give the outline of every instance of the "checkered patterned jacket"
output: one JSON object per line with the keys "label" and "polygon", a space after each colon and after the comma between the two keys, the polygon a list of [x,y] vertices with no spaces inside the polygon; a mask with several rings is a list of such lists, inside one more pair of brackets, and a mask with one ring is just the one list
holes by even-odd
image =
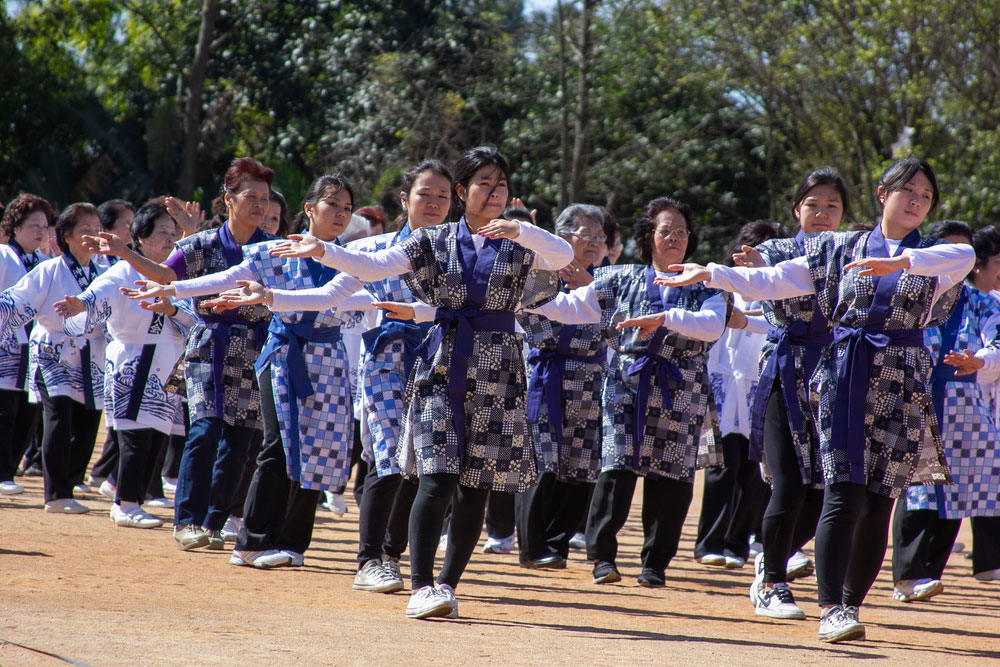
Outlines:
{"label": "checkered patterned jacket", "polygon": [[[715,440],[708,439],[708,452],[698,452],[703,430],[712,430],[714,412],[710,381],[707,371],[707,353],[713,343],[686,337],[674,331],[668,332],[656,354],[675,363],[684,379],[671,389],[672,409],[665,410],[662,390],[654,373],[653,377],[638,470],[634,464],[634,404],[640,375],[627,376],[627,369],[647,349],[649,338],[639,338],[639,329],[632,328],[615,334],[610,343],[616,353],[609,366],[603,393],[603,431],[602,470],[631,470],[642,476],[659,475],[692,483],[696,469],[714,464],[722,457]],[[597,268],[593,284],[602,312],[601,326],[610,331],[618,320],[654,313],[647,290],[644,265],[619,265]],[[699,284],[670,289],[681,291],[677,307],[697,312],[712,296],[721,295],[727,300],[727,319],[731,310],[732,296]]]}
{"label": "checkered patterned jacket", "polygon": [[[931,355],[925,347],[904,347],[889,345],[874,352],[867,401],[869,413],[866,419],[867,442],[865,460],[868,490],[895,499],[911,483],[951,483],[951,477],[944,456],[937,419],[933,411],[928,383],[932,367]],[[805,240],[806,255],[819,306],[828,320],[835,325],[858,328],[866,325],[874,292],[874,279],[843,268],[848,263],[868,256],[867,247],[868,232],[824,232],[807,236]],[[885,325],[888,330],[937,327],[947,320],[960,294],[961,284],[949,289],[931,306],[938,279],[903,272],[895,287]],[[821,459],[825,484],[850,481],[850,468],[846,451],[832,447],[831,436],[839,370],[846,362],[845,345],[839,344],[824,349],[811,386],[819,397],[818,411]],[[921,239],[921,248],[935,244],[932,239]]]}
{"label": "checkered patterned jacket", "polygon": [[[525,416],[526,389],[522,337],[517,333],[477,331],[467,371],[465,457],[461,463],[448,393],[450,362],[455,332],[446,337],[430,363],[418,358],[406,390],[406,411],[399,450],[400,468],[407,474],[458,473],[462,486],[521,493],[536,483],[536,465]],[[405,276],[407,286],[415,298],[437,308],[461,309],[468,298],[457,244],[459,222],[418,229],[400,245],[410,260],[412,271]],[[487,296],[483,307],[488,310],[509,311],[540,305],[554,297],[560,287],[557,273],[531,270],[535,253],[506,238],[502,240],[488,281]]]}

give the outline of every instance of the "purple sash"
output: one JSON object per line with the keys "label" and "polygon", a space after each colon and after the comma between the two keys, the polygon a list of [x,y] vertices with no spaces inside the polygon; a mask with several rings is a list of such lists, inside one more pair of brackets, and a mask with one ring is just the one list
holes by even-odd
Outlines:
{"label": "purple sash", "polygon": [[463,217],[458,223],[457,249],[467,291],[467,297],[461,308],[453,310],[438,308],[435,320],[436,325],[424,341],[416,348],[415,353],[426,362],[431,363],[435,354],[448,334],[453,331],[453,353],[450,360],[448,389],[449,403],[452,410],[460,463],[464,460],[466,436],[466,418],[465,405],[467,389],[467,373],[469,360],[472,355],[476,332],[492,331],[510,333],[515,332],[515,317],[512,311],[491,310],[481,307],[485,301],[489,278],[496,259],[501,240],[486,240],[481,251],[476,252],[471,234]]}
{"label": "purple sash", "polygon": [[[904,347],[923,347],[923,333],[921,329],[907,329],[885,330],[884,325],[895,288],[902,274],[901,270],[885,276],[876,276],[873,281],[875,290],[866,325],[857,328],[842,326],[835,327],[833,345],[844,343],[847,348],[837,382],[837,393],[833,411],[831,445],[834,450],[846,451],[850,469],[850,481],[864,485],[867,479],[865,467],[866,434],[865,419],[872,361],[876,350],[890,345]],[[868,257],[888,257],[886,245],[880,226],[876,226],[867,239]],[[914,248],[920,241],[919,231],[913,230],[902,241],[896,251],[896,256],[904,248]]]}
{"label": "purple sash", "polygon": [[[671,386],[670,381],[681,382],[684,378],[675,363],[657,354],[668,331],[665,327],[660,326],[652,336],[645,350],[628,368],[626,372],[628,376],[639,374],[637,392],[633,405],[634,419],[633,450],[633,463],[635,470],[639,470],[641,449],[645,436],[645,426],[651,392],[652,375],[655,372],[661,392],[664,408],[672,410]],[[668,288],[666,302],[661,299],[659,286],[653,284],[656,274],[652,266],[647,266],[645,273],[647,295],[653,311],[658,313],[677,305],[680,292],[678,288]]]}
{"label": "purple sash", "polygon": [[[780,386],[785,403],[790,431],[802,432],[805,425],[797,393],[798,384],[795,375],[793,345],[805,348],[803,372],[807,385],[818,363],[822,350],[832,342],[833,336],[829,323],[819,307],[814,295],[812,320],[808,325],[800,320],[793,321],[787,329],[771,328],[766,339],[776,345],[762,371],[754,393],[751,414],[751,433],[748,458],[759,463],[763,457],[763,431],[766,406],[776,380],[780,379]],[[794,240],[801,254],[805,255],[804,234],[800,229]]]}

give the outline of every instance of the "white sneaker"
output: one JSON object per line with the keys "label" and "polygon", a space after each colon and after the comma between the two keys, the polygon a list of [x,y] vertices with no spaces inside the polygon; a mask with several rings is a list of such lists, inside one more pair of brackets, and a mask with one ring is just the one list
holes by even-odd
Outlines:
{"label": "white sneaker", "polygon": [[453,609],[453,603],[446,592],[434,586],[425,586],[412,593],[406,608],[406,617],[420,619],[426,618],[447,616],[451,614]]}
{"label": "white sneaker", "polygon": [[797,551],[790,556],[786,564],[786,577],[788,582],[811,575],[814,571],[814,563],[801,551]]}
{"label": "white sneaker", "polygon": [[174,503],[170,499],[163,497],[159,498],[147,498],[143,503],[146,507],[170,509],[174,508]]}
{"label": "white sneaker", "polygon": [[975,579],[982,581],[1000,581],[1000,568],[995,569],[976,573],[974,575]]}
{"label": "white sneaker", "polygon": [[383,568],[385,568],[394,579],[399,581],[399,582],[402,587],[403,582],[399,560],[400,559],[390,556],[384,554],[382,557],[382,562]]}
{"label": "white sneaker", "polygon": [[586,549],[586,539],[584,533],[578,532],[569,539],[568,546],[572,549],[576,550],[585,551]]}
{"label": "white sneaker", "polygon": [[453,588],[450,585],[442,583],[437,585],[437,589],[447,597],[452,602],[452,611],[445,618],[456,619],[459,617],[458,610],[458,605],[455,592]]}
{"label": "white sneaker", "polygon": [[441,535],[439,539],[438,550],[442,552],[446,552],[448,544],[448,534],[446,533]]}
{"label": "white sneaker", "polygon": [[242,518],[237,517],[230,515],[225,524],[221,530],[221,534],[224,541],[235,542],[237,539],[239,531],[242,525]]}
{"label": "white sneaker", "polygon": [[928,578],[924,578],[916,580],[902,580],[895,583],[893,594],[893,599],[903,602],[907,602],[928,599],[943,592],[944,587],[940,580]]}
{"label": "white sneaker", "polygon": [[79,503],[72,498],[63,498],[50,501],[46,503],[44,508],[46,512],[52,513],[81,514],[89,512],[89,508]]}
{"label": "white sneaker", "polygon": [[114,523],[118,526],[140,528],[155,528],[163,525],[163,521],[149,514],[143,510],[141,506],[128,511],[124,510],[117,504],[112,504],[110,512],[110,517]]}
{"label": "white sneaker", "polygon": [[290,561],[288,554],[274,549],[262,551],[244,551],[234,550],[231,555],[230,560],[230,564],[240,566],[251,566],[260,569],[269,569],[287,565]]}
{"label": "white sneaker", "polygon": [[0,495],[17,495],[24,492],[24,487],[12,481],[0,482]]}
{"label": "white sneaker", "polygon": [[725,568],[730,569],[742,569],[744,566],[746,561],[742,558],[733,556],[724,556],[724,564]]}
{"label": "white sneaker", "polygon": [[501,554],[509,554],[514,546],[515,538],[513,534],[509,536],[501,538],[488,537],[482,549],[482,553]]}
{"label": "white sneaker", "polygon": [[163,476],[161,478],[163,489],[165,494],[174,495],[176,492],[177,478],[172,478]]}
{"label": "white sneaker", "polygon": [[327,491],[325,492],[326,500],[323,506],[338,516],[343,516],[347,511],[346,502],[342,494],[337,494]]}
{"label": "white sneaker", "polygon": [[78,484],[73,487],[73,492],[76,494],[93,494],[92,489],[88,486],[84,484]]}
{"label": "white sneaker", "polygon": [[762,553],[763,549],[762,543],[758,540],[758,536],[754,534],[749,537],[749,552],[748,559],[754,559],[758,553]]}
{"label": "white sneaker", "polygon": [[864,626],[859,622],[857,607],[834,606],[823,611],[820,623],[818,637],[821,641],[833,643],[865,638],[866,634]]}
{"label": "white sneaker", "polygon": [[764,593],[764,568],[763,553],[758,553],[754,558],[754,579],[750,588],[750,602],[757,608],[758,599],[762,597]]}
{"label": "white sneaker", "polygon": [[702,556],[699,560],[700,563],[704,565],[717,566],[725,566],[726,562],[726,558],[720,554],[709,553]]}
{"label": "white sneaker", "polygon": [[287,565],[293,567],[300,567],[304,565],[304,554],[287,549],[282,549],[281,552],[289,557],[289,561]]}
{"label": "white sneaker", "polygon": [[353,590],[386,593],[391,593],[404,589],[403,580],[394,576],[389,569],[376,559],[372,559],[365,563],[357,573],[351,589]]}
{"label": "white sneaker", "polygon": [[106,480],[101,482],[99,489],[99,493],[103,496],[113,501],[116,499],[116,486],[112,484]]}
{"label": "white sneaker", "polygon": [[86,484],[91,487],[99,487],[103,481],[104,482],[106,478],[102,477],[95,477],[89,473],[86,479]]}
{"label": "white sneaker", "polygon": [[769,589],[765,589],[755,602],[755,614],[772,618],[795,620],[804,620],[806,616],[802,609],[797,606],[791,591],[786,583],[776,583]]}

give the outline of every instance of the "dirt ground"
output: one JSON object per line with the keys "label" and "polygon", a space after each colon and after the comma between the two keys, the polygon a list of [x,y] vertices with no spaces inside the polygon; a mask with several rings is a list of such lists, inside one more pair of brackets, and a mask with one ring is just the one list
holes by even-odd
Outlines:
{"label": "dirt ground", "polygon": [[[357,508],[349,497],[349,511],[342,519],[321,508],[305,568],[262,571],[228,565],[228,552],[183,552],[174,547],[168,527],[151,530],[116,528],[108,519],[109,501],[99,496],[81,498],[93,512],[77,516],[44,514],[40,478],[18,478],[28,489],[21,496],[0,496],[0,665],[59,665],[65,662],[29,649],[54,653],[75,664],[102,665],[322,664],[504,664],[830,664],[855,660],[946,665],[994,662],[1000,659],[1000,584],[975,581],[969,560],[953,554],[946,573],[944,593],[933,600],[905,605],[892,600],[888,562],[861,612],[868,640],[830,646],[817,641],[818,614],[814,577],[792,584],[809,621],[776,621],[754,616],[747,596],[752,569],[726,570],[701,566],[691,557],[701,495],[697,492],[685,528],[680,553],[668,570],[667,589],[651,590],[635,586],[641,537],[637,504],[623,533],[619,565],[625,578],[620,584],[594,586],[583,553],[574,552],[567,570],[549,573],[520,569],[515,555],[486,555],[477,550],[459,588],[460,620],[413,621],[403,617],[408,592],[386,595],[351,591],[357,535]],[[171,510],[151,510],[169,522]],[[965,524],[959,540],[972,544]]]}

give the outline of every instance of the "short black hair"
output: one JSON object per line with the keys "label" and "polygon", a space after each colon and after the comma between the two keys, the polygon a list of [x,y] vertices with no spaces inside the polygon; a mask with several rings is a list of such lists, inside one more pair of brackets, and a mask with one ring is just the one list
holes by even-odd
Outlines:
{"label": "short black hair", "polygon": [[932,203],[928,213],[932,212],[936,207],[939,201],[939,190],[936,175],[932,166],[925,160],[911,157],[896,160],[883,171],[878,184],[884,195],[900,190],[914,177],[917,172],[923,172],[930,182],[932,191]]}
{"label": "short black hair", "polygon": [[785,227],[775,221],[762,219],[749,222],[743,225],[740,230],[725,263],[730,266],[734,266],[732,256],[741,251],[742,246],[746,245],[754,247],[768,240],[775,238],[787,238],[789,234]]}
{"label": "short black hair", "polygon": [[472,178],[479,169],[485,166],[495,166],[499,169],[507,183],[509,193],[512,197],[513,191],[510,178],[511,171],[507,160],[496,146],[479,146],[466,151],[457,159],[453,171],[453,200],[452,209],[461,214],[465,214],[465,205],[457,195],[457,186],[461,185],[467,189]]}
{"label": "short black hair", "polygon": [[934,224],[928,234],[929,237],[935,239],[941,239],[947,236],[956,235],[960,235],[968,239],[968,243],[972,243],[973,234],[972,230],[968,224],[964,222],[956,220],[941,220]]}
{"label": "short black hair", "polygon": [[973,234],[971,243],[976,255],[976,267],[982,266],[989,258],[1000,255],[1000,233],[993,224],[977,229]]}
{"label": "short black hair", "polygon": [[73,231],[80,217],[87,215],[91,215],[99,218],[98,210],[93,204],[82,202],[72,204],[64,209],[59,216],[55,224],[57,244],[64,253],[69,253],[70,249],[66,239]]}
{"label": "short black hair", "polygon": [[693,225],[690,207],[673,198],[667,197],[660,197],[648,202],[634,227],[634,237],[636,244],[636,255],[640,261],[646,264],[652,264],[652,239],[656,227],[655,220],[658,215],[667,210],[674,209],[683,216],[689,234],[684,259],[689,258],[697,249],[699,238]]}
{"label": "short black hair", "polygon": [[169,216],[167,208],[163,203],[157,202],[150,202],[143,205],[136,213],[130,227],[130,235],[134,249],[138,249],[140,240],[150,237],[153,233],[155,228],[155,223],[161,216],[165,215]]}
{"label": "short black hair", "polygon": [[133,204],[125,200],[119,199],[112,199],[102,203],[97,209],[102,231],[109,231],[115,224],[119,216],[125,211],[130,211],[134,214],[136,210]]}
{"label": "short black hair", "polygon": [[843,221],[849,221],[853,219],[853,212],[851,206],[846,183],[833,167],[825,166],[808,173],[801,181],[793,197],[791,208],[794,220],[796,219],[795,212],[812,188],[821,185],[827,185],[836,189],[840,195],[842,201]]}

